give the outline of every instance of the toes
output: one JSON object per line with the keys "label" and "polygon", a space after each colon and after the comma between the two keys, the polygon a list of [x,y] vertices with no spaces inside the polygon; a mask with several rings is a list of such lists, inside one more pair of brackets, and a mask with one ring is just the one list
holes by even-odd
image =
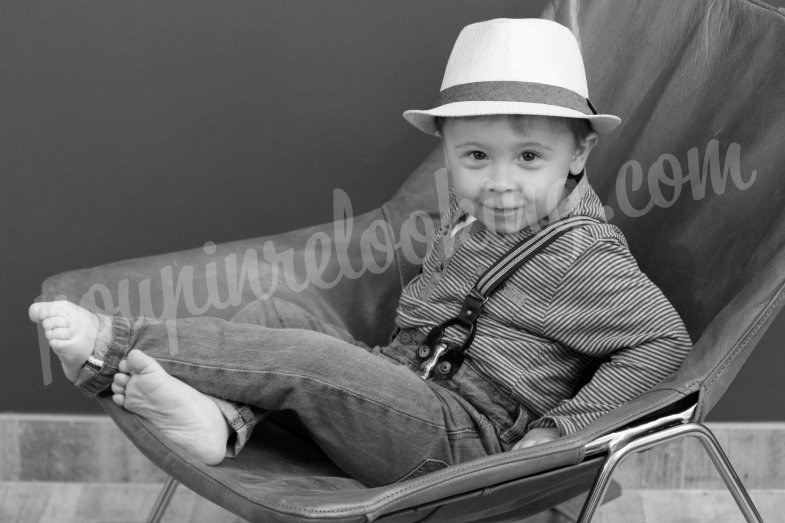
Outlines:
{"label": "toes", "polygon": [[127,355],[125,359],[127,367],[127,372],[131,374],[135,374],[157,370],[160,366],[154,359],[138,349],[132,349]]}
{"label": "toes", "polygon": [[49,330],[45,330],[45,334],[48,340],[61,340],[63,341],[68,340],[72,337],[72,330],[68,327],[58,327]]}
{"label": "toes", "polygon": [[59,301],[41,302],[33,303],[28,310],[28,314],[30,319],[35,322],[40,322],[49,317],[61,317],[67,320],[76,316],[82,308],[77,305],[66,300],[57,300]]}
{"label": "toes", "polygon": [[113,382],[111,386],[111,389],[114,394],[125,394],[125,386],[119,385],[115,382]]}
{"label": "toes", "polygon": [[43,319],[41,323],[42,327],[46,330],[52,330],[56,328],[66,328],[70,326],[69,322],[66,318],[58,316],[51,316]]}
{"label": "toes", "polygon": [[28,310],[28,314],[31,321],[36,322],[42,321],[39,319],[40,315],[41,308],[43,304],[41,303],[33,303]]}
{"label": "toes", "polygon": [[131,377],[130,375],[120,372],[115,373],[113,380],[114,383],[122,387],[126,387]]}
{"label": "toes", "polygon": [[51,316],[56,315],[59,308],[54,302],[39,302],[31,305],[28,312],[31,320],[39,323]]}
{"label": "toes", "polygon": [[113,394],[112,398],[115,404],[116,404],[121,407],[123,407],[125,403],[125,395],[123,394]]}
{"label": "toes", "polygon": [[128,375],[137,374],[156,370],[161,366],[154,359],[138,349],[133,349],[119,362],[118,366],[119,372]]}

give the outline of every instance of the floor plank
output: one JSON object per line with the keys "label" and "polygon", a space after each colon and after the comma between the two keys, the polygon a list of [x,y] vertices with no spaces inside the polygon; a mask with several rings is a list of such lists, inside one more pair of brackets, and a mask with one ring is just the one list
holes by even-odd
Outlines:
{"label": "floor plank", "polygon": [[[0,482],[0,521],[10,523],[137,523],[145,521],[158,495],[161,484],[117,483],[111,484],[34,482]],[[601,507],[594,518],[595,523],[735,523],[743,520],[732,498],[725,490],[684,490],[642,489],[624,491],[622,496]],[[244,521],[180,485],[163,519],[164,523],[240,523]],[[766,523],[785,523],[785,490],[752,490],[751,495]],[[555,514],[543,514],[529,519],[524,523],[563,523],[567,520]]]}

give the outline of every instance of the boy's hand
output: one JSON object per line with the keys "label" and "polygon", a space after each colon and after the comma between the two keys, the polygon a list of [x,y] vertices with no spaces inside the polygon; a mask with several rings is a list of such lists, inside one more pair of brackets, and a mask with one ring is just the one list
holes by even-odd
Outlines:
{"label": "boy's hand", "polygon": [[530,447],[536,445],[546,443],[555,439],[560,435],[557,428],[536,428],[529,431],[519,442],[514,445],[513,450],[517,449]]}

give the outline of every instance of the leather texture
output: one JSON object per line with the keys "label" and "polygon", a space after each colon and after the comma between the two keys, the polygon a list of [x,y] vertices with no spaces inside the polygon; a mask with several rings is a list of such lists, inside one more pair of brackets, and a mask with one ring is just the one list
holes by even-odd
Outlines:
{"label": "leather texture", "polygon": [[[420,521],[513,521],[571,497],[588,487],[600,460],[583,461],[583,447],[595,437],[697,398],[696,420],[703,419],[727,388],[785,300],[785,152],[780,140],[785,128],[785,70],[780,63],[785,51],[785,16],[761,3],[738,0],[664,2],[646,1],[553,1],[542,15],[568,25],[578,36],[587,66],[590,94],[599,111],[622,116],[623,124],[599,144],[588,164],[589,180],[613,214],[612,222],[620,226],[643,270],[663,289],[684,319],[696,346],[681,369],[645,396],[610,413],[578,433],[543,446],[500,454],[385,487],[370,489],[344,476],[307,440],[288,430],[285,422],[265,423],[239,458],[208,468],[189,458],[140,419],[116,407],[107,396],[99,400],[126,435],[155,463],[193,490],[245,518],[258,521]],[[183,273],[191,278],[194,304],[206,304],[214,288],[225,290],[233,255],[238,268],[249,249],[260,254],[256,282],[265,290],[276,284],[276,294],[344,327],[368,343],[384,343],[391,329],[395,302],[403,284],[418,271],[399,247],[392,265],[379,275],[367,272],[360,278],[345,277],[328,290],[311,284],[301,291],[286,286],[286,275],[261,260],[268,239],[279,253],[291,247],[296,272],[304,270],[308,239],[320,232],[344,247],[359,269],[363,231],[379,220],[386,221],[398,242],[407,232],[407,221],[415,209],[426,209],[431,221],[438,215],[434,174],[441,166],[441,154],[437,148],[384,206],[354,219],[351,233],[338,240],[332,223],[275,236],[219,245],[213,255],[199,249],[126,261],[54,276],[43,283],[45,297],[63,296],[78,303],[94,284],[106,286],[114,308],[127,292],[126,316],[137,314],[149,295],[153,312],[160,314],[168,291]],[[249,284],[231,303],[214,305],[203,314],[229,318],[255,297]],[[324,280],[341,273],[339,257],[331,256]],[[379,266],[384,266],[392,252],[372,251]],[[424,253],[424,242],[415,242],[415,252]],[[178,315],[189,315],[182,298]]]}

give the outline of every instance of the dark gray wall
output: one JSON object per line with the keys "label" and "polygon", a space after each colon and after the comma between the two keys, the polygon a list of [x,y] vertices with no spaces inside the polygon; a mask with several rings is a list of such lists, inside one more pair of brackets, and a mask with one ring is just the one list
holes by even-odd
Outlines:
{"label": "dark gray wall", "polygon": [[[347,190],[357,214],[382,204],[437,142],[413,130],[400,117],[402,110],[426,104],[440,84],[446,58],[460,28],[470,22],[501,16],[537,16],[546,2],[507,0],[343,0],[119,1],[71,0],[67,2],[13,1],[0,2],[0,157],[3,254],[0,258],[3,298],[0,304],[3,332],[0,350],[6,361],[0,368],[0,411],[47,412],[99,412],[94,403],[79,396],[56,369],[54,384],[43,387],[35,326],[26,319],[26,310],[44,278],[58,272],[130,258],[275,233],[332,219],[332,189]],[[785,362],[780,342],[785,336],[785,318],[780,318],[713,415],[716,420],[784,419],[783,410],[768,399],[785,395],[778,371]]]}

